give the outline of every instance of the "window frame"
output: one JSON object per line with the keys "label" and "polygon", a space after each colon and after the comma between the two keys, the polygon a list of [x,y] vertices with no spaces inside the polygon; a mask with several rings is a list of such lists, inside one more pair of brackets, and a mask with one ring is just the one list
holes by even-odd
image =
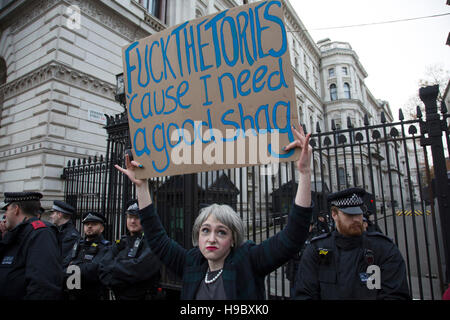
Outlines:
{"label": "window frame", "polygon": [[331,77],[335,77],[336,76],[335,69],[334,67],[330,68],[328,70],[328,75],[331,79]]}
{"label": "window frame", "polygon": [[346,66],[342,66],[342,70],[341,68],[342,71],[343,76],[344,75],[348,75],[348,67]]}
{"label": "window frame", "polygon": [[344,98],[349,99],[351,99],[351,87],[349,83],[347,82],[345,82],[343,88],[344,86]]}
{"label": "window frame", "polygon": [[338,100],[338,96],[337,87],[335,83],[331,83],[333,84],[330,84],[329,88],[330,94],[330,99],[331,101],[335,101]]}

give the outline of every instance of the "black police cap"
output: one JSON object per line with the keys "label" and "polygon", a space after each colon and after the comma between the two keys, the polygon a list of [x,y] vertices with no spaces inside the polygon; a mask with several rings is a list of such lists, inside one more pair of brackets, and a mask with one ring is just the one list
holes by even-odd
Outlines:
{"label": "black police cap", "polygon": [[62,201],[56,200],[53,202],[52,211],[57,211],[61,212],[65,214],[71,215],[75,213],[75,208],[68,204]]}
{"label": "black police cap", "polygon": [[103,224],[107,223],[106,222],[106,218],[103,215],[103,214],[96,212],[86,212],[83,216],[82,224],[89,222],[99,222]]}
{"label": "black police cap", "polygon": [[364,212],[361,207],[364,206],[364,202],[363,198],[366,193],[365,189],[359,188],[351,188],[330,194],[327,196],[327,200],[330,205],[338,208],[343,212],[347,214],[353,214],[355,215],[359,214],[363,214]]}
{"label": "black police cap", "polygon": [[37,192],[5,192],[4,194],[5,198],[4,202],[2,205],[2,209],[6,209],[6,208],[9,204],[13,202],[34,201],[40,201],[40,200],[43,196],[41,193]]}
{"label": "black police cap", "polygon": [[126,216],[126,214],[135,215],[137,216],[139,213],[139,209],[137,200],[132,200],[127,203],[127,208],[124,213]]}

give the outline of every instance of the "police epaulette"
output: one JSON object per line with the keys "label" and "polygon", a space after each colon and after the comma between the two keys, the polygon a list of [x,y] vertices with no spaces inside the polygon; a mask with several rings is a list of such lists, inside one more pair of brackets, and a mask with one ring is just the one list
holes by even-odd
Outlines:
{"label": "police epaulette", "polygon": [[315,237],[310,240],[312,242],[317,240],[326,238],[330,236],[331,235],[331,231],[330,233],[325,233]]}
{"label": "police epaulette", "polygon": [[370,232],[366,232],[366,235],[369,236],[376,236],[384,238],[390,241],[391,242],[393,242],[393,240],[389,237],[382,233],[376,231],[372,231]]}
{"label": "police epaulette", "polygon": [[47,227],[45,223],[44,224],[41,220],[38,220],[31,222],[31,224],[35,231],[36,230],[40,228],[44,228]]}

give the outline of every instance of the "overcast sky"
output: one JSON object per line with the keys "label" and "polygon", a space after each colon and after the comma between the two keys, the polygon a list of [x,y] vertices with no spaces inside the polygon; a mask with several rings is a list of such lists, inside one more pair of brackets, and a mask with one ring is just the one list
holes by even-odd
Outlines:
{"label": "overcast sky", "polygon": [[398,108],[403,106],[411,96],[418,92],[418,80],[424,77],[427,66],[437,64],[450,71],[450,46],[445,45],[450,28],[450,15],[410,21],[345,28],[321,30],[313,30],[321,28],[328,28],[414,18],[440,14],[450,13],[450,7],[445,0],[317,0],[290,0],[298,15],[315,42],[328,37],[333,41],[342,41],[350,43],[368,74],[365,80],[367,86],[375,98],[389,101],[393,112],[394,119],[398,120]]}

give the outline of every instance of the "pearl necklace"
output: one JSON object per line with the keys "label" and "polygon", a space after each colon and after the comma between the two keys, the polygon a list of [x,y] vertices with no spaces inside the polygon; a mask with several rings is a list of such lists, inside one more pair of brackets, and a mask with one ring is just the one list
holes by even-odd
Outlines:
{"label": "pearl necklace", "polygon": [[222,273],[223,271],[223,269],[222,269],[216,274],[218,275],[214,276],[211,280],[206,279],[208,278],[208,272],[209,274],[208,270],[205,276],[205,279],[204,280],[206,284],[210,284],[216,281]]}

